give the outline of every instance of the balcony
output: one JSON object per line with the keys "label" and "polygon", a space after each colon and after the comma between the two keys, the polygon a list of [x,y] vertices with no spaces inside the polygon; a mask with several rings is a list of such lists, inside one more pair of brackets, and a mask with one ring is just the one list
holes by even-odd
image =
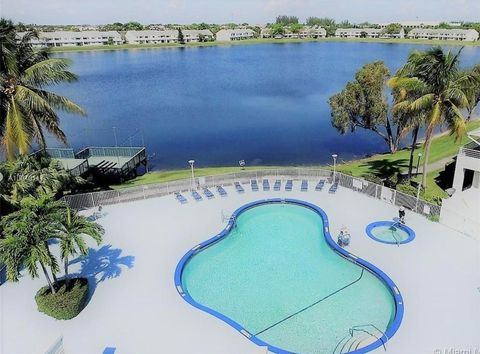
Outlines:
{"label": "balcony", "polygon": [[462,147],[459,152],[459,156],[464,156],[477,159],[480,159],[480,145],[474,142],[472,142]]}

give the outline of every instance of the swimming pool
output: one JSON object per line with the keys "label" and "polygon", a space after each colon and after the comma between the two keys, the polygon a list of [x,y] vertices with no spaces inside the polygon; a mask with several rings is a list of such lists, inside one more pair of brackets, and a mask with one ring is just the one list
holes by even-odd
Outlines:
{"label": "swimming pool", "polygon": [[354,256],[337,246],[330,236],[327,215],[315,205],[295,200],[272,199],[248,204],[237,210],[224,231],[190,250],[178,264],[175,275],[177,289],[184,299],[193,305],[223,320],[258,345],[268,346],[270,351],[278,353],[315,353],[366,352],[382,345],[398,330],[403,314],[403,302],[397,287],[384,273],[369,263]]}
{"label": "swimming pool", "polygon": [[396,221],[378,221],[367,225],[366,229],[366,233],[368,236],[376,241],[389,244],[404,244],[412,241],[415,237],[415,233],[412,229],[407,226]]}

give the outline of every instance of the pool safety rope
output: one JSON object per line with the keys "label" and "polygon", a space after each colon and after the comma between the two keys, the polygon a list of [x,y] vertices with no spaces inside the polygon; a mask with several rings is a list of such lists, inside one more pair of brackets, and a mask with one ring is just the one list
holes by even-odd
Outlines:
{"label": "pool safety rope", "polygon": [[357,279],[341,288],[329,294],[317,301],[309,305],[290,315],[278,321],[266,328],[256,333],[255,336],[257,336],[269,330],[278,325],[299,314],[315,306],[330,297],[336,294],[360,281],[363,276],[365,270],[366,269],[362,268],[360,276]]}

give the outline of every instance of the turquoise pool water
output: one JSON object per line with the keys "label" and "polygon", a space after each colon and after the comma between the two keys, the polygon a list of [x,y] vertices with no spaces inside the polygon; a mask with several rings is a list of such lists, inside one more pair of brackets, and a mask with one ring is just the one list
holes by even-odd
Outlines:
{"label": "turquoise pool water", "polygon": [[398,243],[408,240],[409,236],[408,232],[398,227],[385,225],[375,226],[377,227],[372,228],[371,232],[373,236],[380,240],[387,242],[394,243]]}
{"label": "turquoise pool water", "polygon": [[254,207],[240,214],[234,228],[227,237],[194,255],[182,269],[182,287],[196,302],[220,313],[238,323],[256,337],[273,346],[295,353],[332,353],[339,342],[349,334],[349,329],[354,326],[371,324],[384,332],[395,314],[394,298],[384,283],[369,271],[341,257],[329,247],[324,236],[322,218],[310,208],[292,204],[268,204]]}

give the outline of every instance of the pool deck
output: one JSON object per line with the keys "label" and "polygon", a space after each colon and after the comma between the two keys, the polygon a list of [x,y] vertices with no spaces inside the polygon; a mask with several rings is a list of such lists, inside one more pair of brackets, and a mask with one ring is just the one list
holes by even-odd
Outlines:
{"label": "pool deck", "polygon": [[[68,321],[57,321],[37,312],[34,295],[45,282],[43,278],[32,280],[26,275],[17,283],[6,283],[0,287],[0,354],[44,353],[58,337],[63,336],[66,353],[101,353],[107,348],[115,348],[115,354],[130,353],[213,354],[245,354],[266,353],[265,349],[259,348],[226,324],[186,303],[176,291],[173,280],[176,265],[187,250],[221,231],[225,225],[222,221],[222,211],[229,214],[242,205],[255,200],[282,197],[304,200],[320,206],[328,215],[333,237],[343,225],[348,226],[352,235],[351,245],[348,250],[383,270],[397,284],[404,298],[405,310],[403,321],[397,333],[387,344],[387,352],[400,354],[432,353],[436,350],[471,350],[480,349],[479,321],[480,317],[480,242],[407,211],[406,222],[416,233],[416,239],[399,247],[374,241],[365,234],[365,226],[374,221],[389,220],[398,213],[395,207],[340,187],[335,195],[328,194],[328,183],[322,192],[314,192],[314,182],[310,180],[308,192],[300,192],[300,181],[295,181],[293,191],[267,191],[252,192],[249,185],[244,185],[245,193],[239,195],[231,186],[225,188],[229,196],[221,199],[214,189],[215,199],[195,202],[189,193],[183,193],[189,202],[181,206],[172,195],[164,197],[103,207],[105,215],[98,220],[107,230],[101,247],[93,246],[88,262],[72,264],[71,273],[80,273],[91,278],[95,287],[95,293],[85,310],[75,319]],[[384,352],[381,347],[376,353]]]}

